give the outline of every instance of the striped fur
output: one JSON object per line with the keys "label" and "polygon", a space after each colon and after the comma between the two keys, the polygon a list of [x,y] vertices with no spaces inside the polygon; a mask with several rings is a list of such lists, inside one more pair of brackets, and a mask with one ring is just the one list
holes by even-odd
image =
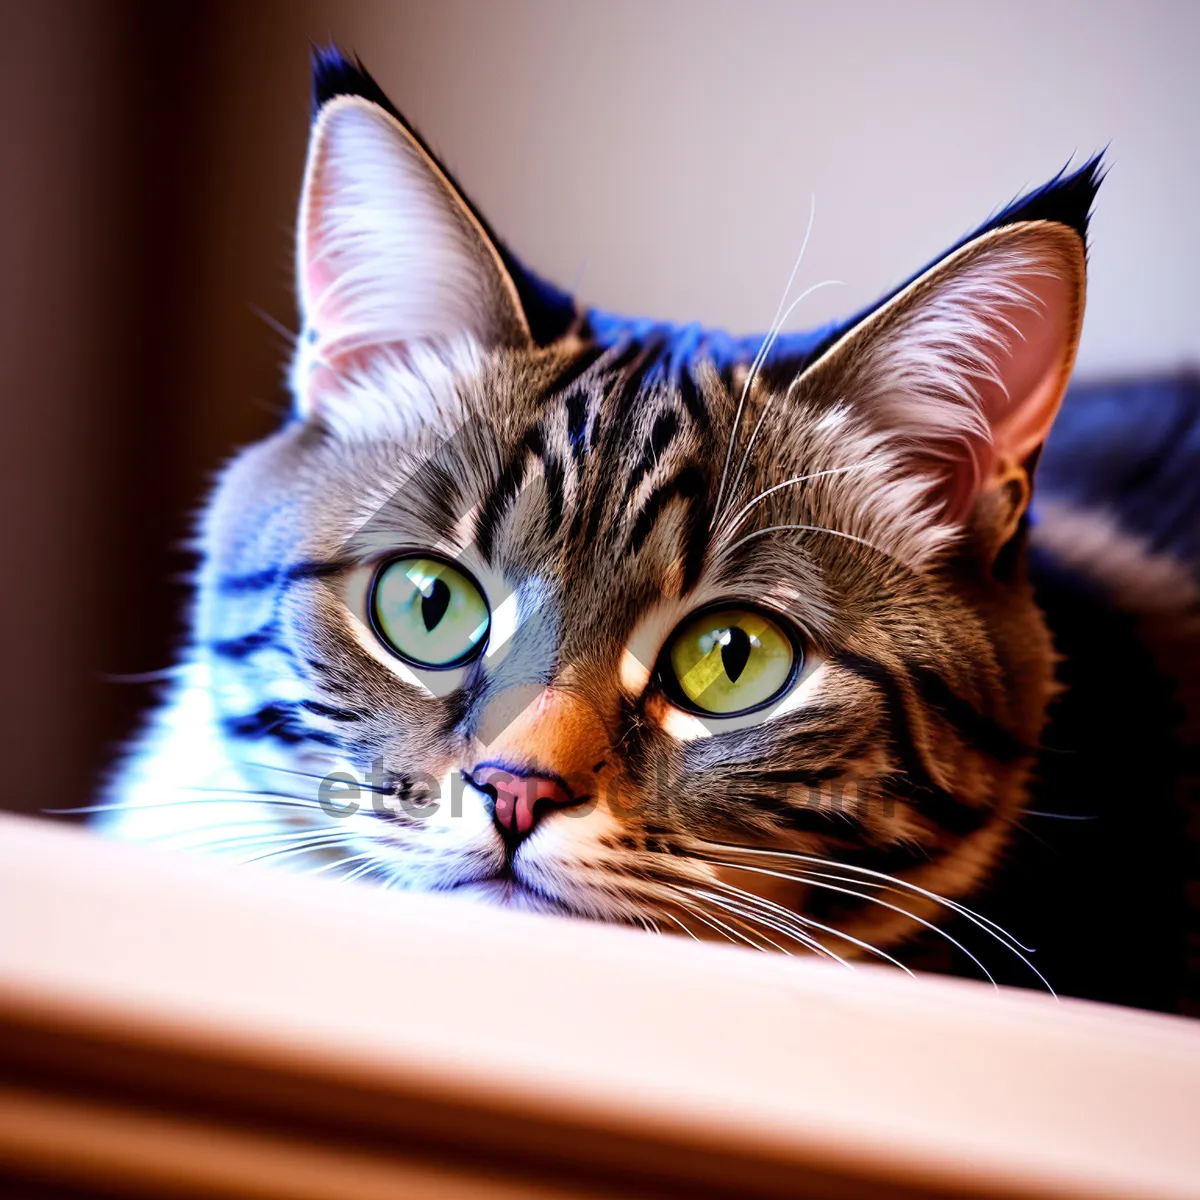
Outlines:
{"label": "striped fur", "polygon": [[[713,335],[582,313],[562,322],[435,163],[407,198],[402,222],[373,196],[366,215],[355,207],[374,179],[419,176],[431,160],[365,78],[338,60],[338,92],[323,95],[302,218],[301,277],[309,327],[293,372],[297,417],[228,467],[205,519],[192,646],[168,697],[115,784],[111,831],[312,870],[793,951],[895,962],[915,936],[964,918],[988,949],[962,947],[958,965],[988,973],[997,958],[1023,959],[1005,934],[961,908],[992,876],[1022,819],[1052,697],[1056,656],[1024,566],[1028,445],[1008,441],[995,406],[1011,380],[1017,324],[1042,319],[1039,277],[1065,279],[1061,355],[1042,390],[1051,408],[1065,385],[1081,313],[1083,217],[1055,220],[1038,192],[1012,222],[995,222],[856,323],[750,367],[755,348]],[[653,676],[664,642],[681,619],[708,602],[738,598],[771,607],[800,630],[809,656],[794,689],[769,712],[703,721],[674,707]],[[493,608],[493,641],[477,664],[435,673],[407,667],[380,646],[365,615],[372,564],[404,547],[436,551],[468,566]],[[510,855],[469,772],[500,745],[508,761],[565,777],[578,804],[546,820]],[[348,147],[362,146],[366,119],[373,165],[359,180]],[[431,272],[404,221],[438,242]],[[319,165],[328,160],[359,189],[341,195]]]}
{"label": "striped fur", "polygon": [[[607,352],[576,374],[585,347],[486,356],[475,345],[447,345],[433,369],[382,363],[347,390],[371,389],[375,401],[359,429],[337,408],[327,424],[295,422],[233,463],[209,515],[194,652],[179,694],[167,707],[156,751],[135,762],[121,795],[155,804],[201,785],[317,796],[294,771],[379,779],[391,798],[443,781],[471,754],[469,742],[497,695],[528,684],[569,688],[593,709],[607,744],[595,783],[597,834],[583,847],[588,817],[565,815],[528,843],[530,878],[557,907],[618,920],[664,920],[674,885],[709,889],[722,878],[747,880],[710,862],[724,843],[776,846],[897,872],[929,891],[964,895],[1005,842],[1037,741],[1052,662],[1023,580],[981,598],[975,571],[913,569],[916,530],[931,522],[918,491],[901,505],[887,489],[904,478],[904,462],[850,410],[813,402],[808,421],[794,411],[787,447],[768,434],[774,460],[750,463],[729,510],[786,477],[868,462],[870,469],[777,492],[735,525],[713,520],[720,459],[738,400],[704,362],[695,367],[693,412],[674,388],[646,382],[646,348],[634,342]],[[791,616],[811,640],[809,700],[779,717],[680,741],[664,728],[661,699],[650,686],[634,693],[621,682],[621,656],[653,624],[645,665],[688,609],[730,591],[767,600]],[[505,661],[437,697],[372,649],[354,569],[389,545],[440,547],[532,604],[538,637],[516,638]],[[356,831],[340,853],[378,846],[378,874],[400,885],[450,887],[495,867],[477,841],[492,840],[484,821],[328,820],[321,812],[311,828]],[[847,935],[883,946],[904,935],[907,918],[883,908],[838,918]],[[820,524],[857,533],[879,549],[824,534],[743,537],[774,524]],[[179,811],[124,812],[126,833],[180,832]],[[199,840],[227,835],[228,810],[184,805]],[[200,709],[209,747],[199,761],[176,726]],[[435,394],[428,428],[414,432],[405,398],[423,388]],[[1014,650],[996,632],[1015,612],[1037,639]],[[576,860],[557,862],[552,845],[569,834]],[[271,831],[278,818],[243,805]],[[1005,680],[1028,680],[1016,700]],[[252,853],[271,853],[275,844],[251,842]]]}

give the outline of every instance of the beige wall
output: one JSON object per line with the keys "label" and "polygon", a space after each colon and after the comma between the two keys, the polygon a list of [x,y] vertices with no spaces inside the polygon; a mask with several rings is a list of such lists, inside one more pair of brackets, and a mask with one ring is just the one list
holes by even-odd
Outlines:
{"label": "beige wall", "polygon": [[332,35],[359,53],[403,109],[439,148],[498,228],[531,263],[568,285],[582,274],[581,293],[590,301],[652,315],[710,322],[749,332],[769,322],[803,234],[811,195],[817,198],[816,226],[800,282],[845,281],[812,297],[794,317],[801,327],[852,310],[910,272],[1021,189],[1051,175],[1069,158],[1110,145],[1111,170],[1095,219],[1091,303],[1080,365],[1092,373],[1200,363],[1200,227],[1195,208],[1200,186],[1200,4],[1189,0],[1011,0],[1001,4],[863,0],[855,3],[565,2],[348,3],[312,3],[305,36]]}

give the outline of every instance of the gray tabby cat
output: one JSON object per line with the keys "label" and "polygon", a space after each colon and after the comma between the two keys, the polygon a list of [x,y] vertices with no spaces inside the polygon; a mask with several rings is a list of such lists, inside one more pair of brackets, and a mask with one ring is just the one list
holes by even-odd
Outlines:
{"label": "gray tabby cat", "polygon": [[1013,207],[855,322],[754,357],[755,345],[577,310],[519,267],[366,75],[330,54],[318,63],[318,101],[299,216],[297,275],[304,325],[292,371],[295,417],[228,466],[204,520],[193,639],[171,692],[114,785],[108,832],[402,888],[452,891],[478,899],[795,952],[901,964],[911,938],[954,921],[978,939],[960,960],[977,973],[1025,953],[1002,929],[964,905],[993,875],[1021,817],[1055,685],[1055,654],[1023,563],[1032,471],[1071,374],[1084,309],[1086,211],[1095,187],[1096,164]]}

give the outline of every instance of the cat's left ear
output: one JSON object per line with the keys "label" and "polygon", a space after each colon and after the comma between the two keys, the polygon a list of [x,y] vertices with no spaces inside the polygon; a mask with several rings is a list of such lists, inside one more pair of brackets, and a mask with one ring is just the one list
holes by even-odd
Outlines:
{"label": "cat's left ear", "polygon": [[309,406],[323,376],[333,380],[367,364],[378,351],[467,334],[485,349],[530,344],[530,332],[516,288],[495,245],[457,189],[417,139],[390,111],[360,95],[338,95],[321,105],[312,129],[297,230],[297,286],[305,326],[293,380],[301,408]]}
{"label": "cat's left ear", "polygon": [[985,553],[995,555],[1016,528],[1030,496],[1033,466],[1062,400],[1076,356],[1085,302],[1086,254],[1082,232],[1058,221],[1027,220],[991,229],[967,242],[898,292],[838,340],[796,381],[799,390],[845,402],[888,438],[909,476],[923,483],[931,518],[940,529],[973,530]]}

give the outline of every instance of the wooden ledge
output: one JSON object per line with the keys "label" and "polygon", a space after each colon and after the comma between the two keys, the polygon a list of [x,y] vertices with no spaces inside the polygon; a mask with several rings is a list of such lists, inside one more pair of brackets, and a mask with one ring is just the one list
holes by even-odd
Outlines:
{"label": "wooden ledge", "polygon": [[283,1197],[705,1195],[769,1196],[1193,1197],[1200,1192],[1200,1023],[867,967],[855,970],[536,915],[500,913],[444,897],[389,893],[110,842],[73,828],[0,816],[0,1180],[45,1180],[89,1194]]}

